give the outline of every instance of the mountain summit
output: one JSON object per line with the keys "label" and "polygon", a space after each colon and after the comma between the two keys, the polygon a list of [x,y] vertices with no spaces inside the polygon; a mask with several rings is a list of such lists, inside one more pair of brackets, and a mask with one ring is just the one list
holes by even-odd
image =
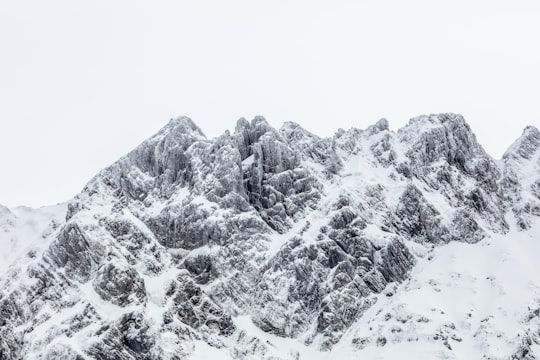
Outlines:
{"label": "mountain summit", "polygon": [[[530,126],[498,162],[483,150],[464,118],[454,113],[416,117],[395,133],[384,118],[366,129],[339,130],[332,138],[321,138],[289,121],[277,131],[262,117],[239,120],[234,131],[209,140],[193,121],[185,116],[170,121],[163,129],[94,177],[68,205],[65,220],[55,220],[41,236],[27,244],[0,275],[0,359],[295,359],[366,358],[403,359],[407,352],[419,358],[495,358],[532,359],[540,355],[539,280],[536,269],[526,272],[539,245],[529,239],[540,235],[540,133]],[[518,280],[497,270],[513,268],[522,269]],[[485,302],[491,301],[499,307],[486,310]],[[446,299],[459,294],[455,307]],[[13,216],[8,209],[1,210],[0,217]],[[520,293],[528,298],[513,297],[507,294]]]}

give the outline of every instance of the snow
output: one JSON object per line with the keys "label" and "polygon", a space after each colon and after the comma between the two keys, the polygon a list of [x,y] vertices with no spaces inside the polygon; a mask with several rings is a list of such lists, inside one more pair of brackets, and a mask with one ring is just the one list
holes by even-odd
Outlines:
{"label": "snow", "polygon": [[418,179],[414,179],[413,183],[421,192],[423,197],[440,213],[444,220],[444,223],[448,223],[452,220],[452,216],[455,212],[455,208],[451,206],[448,200],[444,195],[439,192],[433,191],[428,190],[423,182],[419,181]]}
{"label": "snow", "polygon": [[[159,201],[152,196],[148,197],[150,198],[145,199],[145,203],[147,203],[150,205],[139,210],[143,211],[150,216],[157,216],[165,208],[169,205],[169,202],[165,202]],[[184,187],[179,187],[171,197],[171,200],[177,203],[181,203],[188,198],[190,193],[188,188]]]}
{"label": "snow", "polygon": [[146,311],[147,318],[152,319],[155,325],[160,324],[163,318],[163,314],[167,311],[164,305],[165,301],[165,295],[170,285],[179,274],[187,270],[172,269],[157,276],[151,276],[143,275],[148,301],[146,304]]}
{"label": "snow", "polygon": [[[353,338],[386,338],[386,346],[378,346],[372,343],[359,352],[359,356],[376,359],[415,359],[422,358],[483,359],[485,354],[494,359],[503,359],[511,355],[519,343],[517,336],[524,333],[528,325],[523,322],[530,310],[540,307],[540,274],[537,270],[537,257],[540,252],[540,224],[538,223],[525,233],[513,228],[508,235],[495,235],[476,244],[453,242],[434,249],[431,256],[420,260],[412,272],[410,279],[400,285],[393,296],[378,295],[378,302],[363,315],[335,348],[337,352],[347,350]],[[441,329],[461,340],[448,339],[451,351],[440,342],[433,339]],[[410,319],[404,323],[396,319]],[[388,321],[383,317],[390,313]],[[407,335],[415,339],[410,342]]]}
{"label": "snow", "polygon": [[95,290],[91,282],[86,282],[88,283],[81,284],[79,288],[82,294],[82,299],[91,304],[92,306],[100,316],[102,318],[107,319],[112,321],[120,319],[123,315],[132,311],[137,311],[137,305],[124,307],[116,305],[112,303],[101,298],[101,297]]}
{"label": "snow", "polygon": [[235,324],[239,329],[244,331],[250,336],[254,336],[263,341],[263,343],[267,344],[272,355],[280,359],[295,359],[297,354],[299,360],[314,360],[333,359],[332,354],[327,352],[321,352],[312,347],[307,346],[298,340],[289,338],[285,338],[270,334],[263,331],[254,324],[249,316],[238,316],[233,319]]}
{"label": "snow", "polygon": [[37,246],[45,245],[46,239],[56,227],[64,223],[67,210],[67,203],[62,203],[57,205],[42,207],[37,209],[26,207],[17,207],[10,210],[5,207],[0,207],[0,274],[6,271],[9,266],[17,259],[21,256]]}
{"label": "snow", "polygon": [[195,340],[194,343],[193,353],[191,354],[190,359],[195,360],[208,360],[212,359],[229,360],[234,360],[234,358],[229,354],[228,349],[212,347],[205,342],[201,340]]}
{"label": "snow", "polygon": [[[397,287],[390,297],[387,290],[376,296],[378,301],[353,325],[341,340],[330,352],[318,352],[314,345],[308,346],[296,339],[284,338],[266,333],[256,327],[247,315],[234,318],[235,325],[247,334],[258,338],[268,345],[272,355],[280,359],[294,359],[297,353],[300,359],[320,359],[355,358],[396,360],[419,359],[485,359],[485,355],[493,359],[506,359],[516,350],[520,342],[518,336],[523,334],[529,325],[524,321],[532,309],[540,308],[540,274],[537,270],[537,258],[540,253],[540,221],[530,229],[522,232],[513,227],[508,234],[495,234],[475,244],[453,242],[431,249],[415,243],[406,242],[418,257],[418,263],[413,270],[409,279]],[[221,352],[204,344],[197,344],[193,359],[220,358],[229,360],[230,356],[225,350]],[[371,224],[365,230],[373,239],[384,238],[384,232]],[[353,344],[353,339],[368,338],[368,344],[362,349],[357,349]],[[379,338],[385,338],[385,346],[376,345]],[[445,346],[442,336],[446,336],[451,350]],[[533,346],[536,355],[540,356],[540,347]],[[297,232],[301,226],[297,224],[291,232]],[[515,224],[514,220],[508,219],[508,223]]]}
{"label": "snow", "polygon": [[244,168],[248,168],[249,167],[254,163],[255,159],[254,155],[252,154],[242,161],[242,165]]}

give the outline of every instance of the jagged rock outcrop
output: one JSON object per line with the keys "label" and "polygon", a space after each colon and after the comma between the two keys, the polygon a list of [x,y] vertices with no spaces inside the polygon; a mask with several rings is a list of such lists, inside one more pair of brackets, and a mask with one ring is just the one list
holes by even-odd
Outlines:
{"label": "jagged rock outcrop", "polygon": [[528,126],[523,132],[519,139],[515,141],[505,153],[501,161],[504,173],[501,183],[506,198],[512,205],[512,211],[518,220],[519,226],[523,229],[529,229],[533,220],[540,215],[540,131],[534,127]]}
{"label": "jagged rock outcrop", "polygon": [[[263,117],[238,121],[235,131],[210,140],[188,117],[174,119],[154,136],[93,178],[68,206],[65,224],[55,227],[40,244],[0,277],[0,359],[44,358],[147,359],[177,359],[189,357],[195,344],[204,343],[215,349],[227,349],[233,356],[246,359],[269,356],[276,348],[241,329],[239,319],[247,319],[262,332],[284,338],[293,338],[322,351],[330,350],[385,291],[406,280],[423,250],[453,241],[476,243],[489,234],[505,234],[515,221],[524,230],[540,215],[540,133],[531,126],[497,163],[482,148],[461,115],[441,114],[413,118],[407,126],[394,133],[385,118],[364,130],[340,130],[331,138],[321,138],[291,122],[277,131]],[[2,216],[7,218],[10,212],[0,209]]]}

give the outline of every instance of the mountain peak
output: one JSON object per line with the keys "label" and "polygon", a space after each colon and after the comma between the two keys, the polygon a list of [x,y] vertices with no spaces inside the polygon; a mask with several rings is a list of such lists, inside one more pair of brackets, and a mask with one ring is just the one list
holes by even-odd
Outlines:
{"label": "mountain peak", "polygon": [[283,124],[279,130],[279,131],[286,139],[291,140],[299,140],[303,138],[317,138],[319,137],[310,132],[297,123],[289,121]]}
{"label": "mountain peak", "polygon": [[471,171],[470,165],[472,166],[479,158],[489,162],[489,156],[478,142],[470,127],[466,122],[462,115],[450,113],[443,114],[438,114],[424,115],[412,118],[406,126],[398,130],[398,136],[401,142],[410,147],[409,156],[413,159],[415,163],[425,165],[434,163],[443,160],[455,165],[463,171]]}
{"label": "mountain peak", "polygon": [[181,116],[174,118],[172,118],[169,122],[159,133],[166,132],[178,134],[181,133],[185,134],[194,135],[195,137],[202,138],[206,139],[206,137],[202,130],[195,123],[192,119],[186,116]]}
{"label": "mountain peak", "polygon": [[387,119],[383,118],[382,118],[379,120],[374,124],[368,127],[367,130],[369,133],[370,134],[374,134],[378,133],[382,131],[389,130],[389,123]]}
{"label": "mountain peak", "polygon": [[256,126],[261,125],[270,126],[270,125],[264,116],[258,115],[254,117],[251,122],[252,126]]}
{"label": "mountain peak", "polygon": [[523,131],[523,135],[528,136],[533,136],[540,137],[540,131],[536,127],[532,125],[529,125],[525,127]]}
{"label": "mountain peak", "polygon": [[11,212],[9,208],[1,204],[0,205],[0,217],[7,216],[5,215],[11,214]]}
{"label": "mountain peak", "polygon": [[540,132],[535,126],[529,125],[523,130],[522,134],[508,149],[503,155],[503,159],[507,160],[510,159],[518,159],[522,158],[526,159],[530,159],[535,152],[540,148]]}
{"label": "mountain peak", "polygon": [[268,122],[263,116],[257,115],[250,122],[243,117],[238,120],[235,128],[235,132],[242,132],[247,130],[247,129],[255,131],[255,130],[259,133],[263,133],[271,130],[275,130]]}
{"label": "mountain peak", "polygon": [[415,127],[415,128],[423,126],[429,128],[437,127],[443,124],[449,124],[464,125],[468,127],[468,125],[462,115],[454,113],[441,113],[439,114],[421,115],[411,118],[408,123],[403,129],[411,127]]}
{"label": "mountain peak", "polygon": [[413,141],[420,138],[423,134],[441,130],[440,129],[446,128],[448,132],[456,133],[460,133],[467,136],[476,143],[476,140],[471,138],[474,137],[469,126],[461,114],[449,113],[441,113],[442,114],[419,115],[421,116],[414,117],[409,120],[408,124],[398,130],[398,133],[402,141]]}

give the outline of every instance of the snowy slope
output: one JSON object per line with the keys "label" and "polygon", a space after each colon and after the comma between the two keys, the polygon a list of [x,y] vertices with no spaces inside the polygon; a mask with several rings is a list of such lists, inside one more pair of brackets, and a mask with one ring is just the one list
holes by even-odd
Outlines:
{"label": "snowy slope", "polygon": [[18,207],[11,210],[4,206],[0,205],[0,274],[6,270],[19,256],[33,249],[33,247],[43,245],[46,239],[54,230],[65,222],[65,217],[67,210],[67,203],[43,207],[36,209],[25,207]]}
{"label": "snowy slope", "polygon": [[[525,231],[512,230],[504,236],[495,235],[475,244],[454,242],[434,249],[417,264],[409,279],[390,293],[380,295],[377,303],[364,314],[342,340],[343,348],[347,350],[347,344],[355,344],[360,354],[373,359],[402,359],[433,358],[458,359],[507,359],[514,355],[520,358],[523,342],[527,343],[527,336],[537,338],[540,331],[538,313],[540,306],[540,276],[537,257],[540,250],[540,223]],[[529,355],[532,359],[540,356],[537,344]]]}
{"label": "snowy slope", "polygon": [[[247,316],[234,319],[240,329],[251,335],[255,335],[270,345],[272,355],[280,358],[324,360],[335,359],[383,359],[387,360],[428,359],[509,359],[513,356],[520,358],[525,351],[532,360],[540,357],[540,346],[531,341],[532,346],[527,345],[530,339],[537,341],[540,334],[540,275],[537,258],[540,251],[540,222],[527,231],[511,230],[506,236],[496,235],[474,244],[455,242],[428,250],[420,257],[408,280],[401,284],[391,286],[377,296],[377,302],[359,318],[338,344],[330,352],[320,352],[293,339],[286,339],[264,333],[254,325]],[[203,343],[196,343],[193,359],[236,359],[228,351],[212,348]]]}

